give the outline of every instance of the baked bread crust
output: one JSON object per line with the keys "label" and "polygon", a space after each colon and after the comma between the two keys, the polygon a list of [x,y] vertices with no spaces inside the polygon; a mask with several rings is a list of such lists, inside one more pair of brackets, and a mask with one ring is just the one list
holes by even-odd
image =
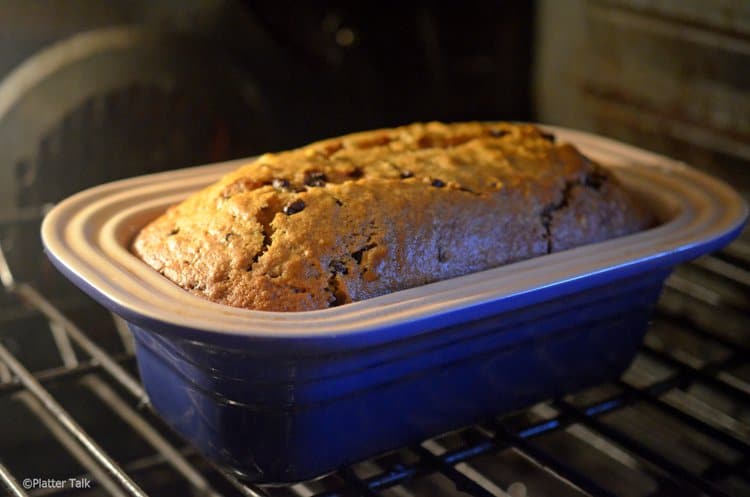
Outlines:
{"label": "baked bread crust", "polygon": [[500,123],[468,123],[446,124],[434,122],[352,134],[318,142],[296,150],[261,156],[174,207],[142,229],[132,244],[132,251],[153,268],[183,288],[218,303],[265,311],[301,311],[327,308],[627,234],[646,228],[651,220],[626,193],[611,173],[584,157],[570,144],[554,144],[554,138],[531,125]]}

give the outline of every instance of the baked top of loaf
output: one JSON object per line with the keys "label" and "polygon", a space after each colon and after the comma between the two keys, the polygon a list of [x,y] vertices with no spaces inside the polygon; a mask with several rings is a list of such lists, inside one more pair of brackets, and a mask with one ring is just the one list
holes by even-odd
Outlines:
{"label": "baked top of loaf", "polygon": [[179,204],[143,228],[132,244],[133,252],[152,267],[183,288],[218,303],[266,311],[300,311],[327,308],[635,232],[650,225],[650,218],[628,195],[611,173],[589,160],[569,144],[556,144],[553,137],[530,125],[502,123],[468,123],[446,124],[434,122],[365,132],[321,141],[295,150],[260,156]]}

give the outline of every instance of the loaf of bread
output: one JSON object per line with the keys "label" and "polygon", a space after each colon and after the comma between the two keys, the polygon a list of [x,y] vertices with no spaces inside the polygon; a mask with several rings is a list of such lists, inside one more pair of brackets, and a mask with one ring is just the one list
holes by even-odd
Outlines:
{"label": "loaf of bread", "polygon": [[555,138],[530,125],[502,123],[426,123],[353,134],[314,143],[299,149],[260,156],[171,209],[142,229],[133,242],[132,251],[156,270],[186,290],[221,304],[265,311],[299,311],[323,309],[628,234],[646,228],[651,223],[649,215],[633,201],[611,173],[584,157],[572,144],[555,144]]}

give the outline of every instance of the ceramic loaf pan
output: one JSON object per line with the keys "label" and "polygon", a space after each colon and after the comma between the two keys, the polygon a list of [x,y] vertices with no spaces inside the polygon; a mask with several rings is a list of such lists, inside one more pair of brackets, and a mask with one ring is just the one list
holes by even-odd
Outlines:
{"label": "ceramic loaf pan", "polygon": [[130,179],[96,187],[69,198],[52,210],[42,225],[43,242],[55,266],[93,298],[128,321],[136,339],[139,370],[154,409],[179,432],[215,461],[252,481],[289,482],[314,477],[351,462],[495,415],[617,377],[634,357],[665,278],[677,264],[722,247],[738,234],[747,216],[746,204],[729,186],[684,165],[620,143],[571,130],[551,128],[559,141],[571,141],[589,156],[609,167],[662,220],[660,226],[640,233],[330,309],[293,313],[262,312],[228,307],[199,298],[174,285],[128,252],[128,244],[137,231],[165,209],[237,167],[241,162],[219,164]]}

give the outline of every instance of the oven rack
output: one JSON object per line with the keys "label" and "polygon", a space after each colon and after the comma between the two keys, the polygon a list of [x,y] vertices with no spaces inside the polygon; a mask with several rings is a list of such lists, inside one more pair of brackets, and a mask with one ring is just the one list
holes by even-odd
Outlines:
{"label": "oven rack", "polygon": [[[173,488],[192,496],[240,496],[461,495],[518,497],[545,495],[631,496],[641,495],[750,495],[750,275],[750,244],[739,240],[722,251],[680,267],[668,281],[647,338],[635,362],[620,380],[432,439],[341,470],[315,481],[276,487],[262,487],[241,481],[211,464],[163,424],[148,407],[148,401],[134,371],[133,345],[125,324],[115,316],[110,330],[121,342],[121,351],[114,354],[102,347],[31,284],[15,280],[0,246],[0,279],[11,305],[25,306],[47,321],[51,341],[55,344],[61,365],[32,372],[0,339],[0,397],[21,404],[84,469],[84,473],[70,477],[91,479],[95,489],[86,495],[140,496],[165,494],[162,488]],[[141,438],[153,453],[133,460],[118,460],[102,447],[105,441],[90,434],[54,393],[59,386],[87,390],[129,428],[129,436]],[[22,481],[30,475],[12,472],[13,453],[5,453],[0,439],[0,486],[10,495],[77,495],[73,489],[25,489]],[[153,485],[151,474],[160,482],[167,481],[167,487]],[[38,467],[38,474],[43,477],[48,468]]]}

